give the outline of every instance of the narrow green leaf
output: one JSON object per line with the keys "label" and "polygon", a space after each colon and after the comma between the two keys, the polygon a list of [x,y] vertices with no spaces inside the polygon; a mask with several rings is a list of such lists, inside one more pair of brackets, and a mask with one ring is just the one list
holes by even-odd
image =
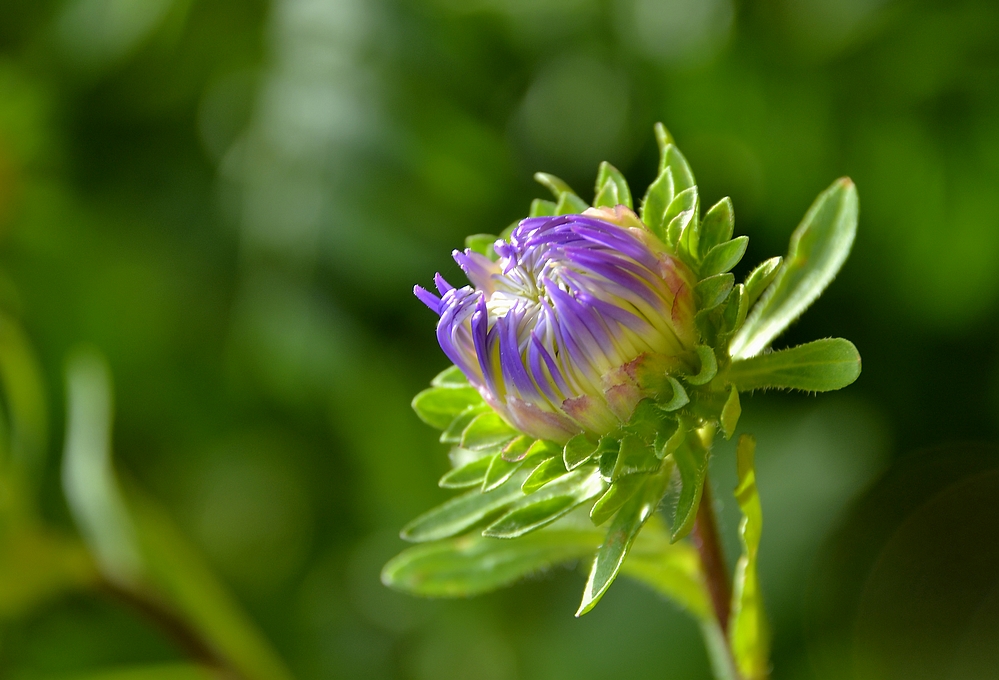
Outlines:
{"label": "narrow green leaf", "polygon": [[565,193],[573,194],[575,193],[569,185],[563,180],[554,175],[548,173],[538,172],[533,175],[535,180],[550,190],[556,199],[560,198]]}
{"label": "narrow green leaf", "polygon": [[748,236],[741,236],[719,244],[711,248],[705,256],[701,264],[700,273],[703,278],[730,271],[744,256],[748,243]]}
{"label": "narrow green leaf", "polygon": [[743,284],[736,284],[733,289],[726,302],[722,315],[722,320],[723,326],[721,330],[724,336],[729,336],[739,328],[745,321],[748,310],[748,300],[745,294],[745,288]]}
{"label": "narrow green leaf", "polygon": [[291,674],[267,642],[160,507],[132,488],[127,496],[117,481],[111,461],[110,437],[113,403],[109,371],[103,359],[94,353],[78,352],[68,363],[68,421],[63,469],[63,482],[70,508],[97,560],[104,577],[139,599],[152,598],[171,610],[238,675],[249,680],[290,680]]}
{"label": "narrow green leaf", "polygon": [[586,613],[594,607],[613,582],[622,566],[629,551],[644,524],[654,513],[664,495],[669,476],[663,473],[646,476],[644,485],[617,513],[611,523],[604,540],[597,552],[590,570],[580,606],[576,614],[577,617]]}
{"label": "narrow green leaf", "polygon": [[435,428],[442,430],[447,429],[454,419],[470,407],[477,406],[483,403],[481,396],[476,389],[470,386],[451,386],[447,387],[432,387],[419,392],[412,400],[412,407],[421,420]]}
{"label": "narrow green leaf", "polygon": [[492,234],[474,234],[466,237],[465,242],[465,247],[485,256],[493,260],[498,259],[494,250],[494,244],[498,237]]}
{"label": "narrow green leaf", "polygon": [[[541,461],[561,456],[563,452],[563,447],[549,440],[535,440],[529,447],[525,455],[525,465],[537,464]],[[513,447],[515,442],[511,442],[508,446]]]}
{"label": "narrow green leaf", "polygon": [[704,385],[711,381],[717,373],[718,368],[717,359],[712,348],[705,345],[698,345],[695,349],[700,361],[700,369],[697,374],[686,378],[687,382],[693,385]]}
{"label": "narrow green leaf", "polygon": [[578,214],[581,213],[590,207],[586,202],[573,193],[563,193],[556,204],[556,215]]}
{"label": "narrow green leaf", "polygon": [[741,406],[738,389],[733,385],[721,413],[720,420],[721,427],[726,439],[730,439],[734,433],[739,419],[741,415]]}
{"label": "narrow green leaf", "polygon": [[675,411],[687,405],[690,401],[689,397],[681,384],[676,379],[671,376],[666,377],[672,389],[672,395],[669,401],[660,405],[661,409],[668,412]]}
{"label": "narrow green leaf", "polygon": [[664,214],[662,222],[666,227],[667,238],[671,244],[679,243],[679,235],[696,213],[699,201],[697,187],[690,187],[678,193],[668,206]]}
{"label": "narrow green leaf", "polygon": [[654,446],[634,435],[628,434],[621,439],[619,451],[611,477],[614,482],[627,475],[644,472],[654,472],[660,467],[661,461],[656,455]]}
{"label": "narrow green leaf", "polygon": [[676,144],[666,145],[662,160],[662,165],[671,169],[674,178],[674,182],[677,192],[682,192],[682,191],[696,186],[696,182],[693,174],[687,161],[683,155],[675,145]]}
{"label": "narrow green leaf", "polygon": [[522,465],[524,461],[508,461],[500,455],[496,455],[492,459],[485,476],[482,487],[482,492],[487,492],[498,487],[509,479]]}
{"label": "narrow green leaf", "polygon": [[439,439],[441,443],[450,443],[457,444],[461,442],[463,432],[477,416],[488,411],[489,407],[483,403],[483,404],[475,406],[471,406],[454,418],[441,435]]}
{"label": "narrow green leaf", "polygon": [[613,194],[616,202],[610,205],[598,203],[595,199],[594,206],[608,205],[606,207],[614,207],[619,204],[624,205],[629,208],[633,208],[631,191],[624,176],[612,165],[605,161],[600,164],[595,186],[595,195],[600,195],[609,184],[614,186]]}
{"label": "narrow green leaf", "polygon": [[135,585],[142,579],[144,567],[136,529],[118,485],[112,465],[111,450],[111,433],[113,405],[110,371],[104,358],[91,351],[78,351],[67,363],[67,421],[62,473],[62,484],[70,511],[103,574],[114,583]]}
{"label": "narrow green leaf", "polygon": [[563,516],[577,506],[602,492],[604,486],[597,471],[593,469],[584,469],[573,472],[518,501],[509,508],[508,512],[484,530],[483,535],[496,538],[515,538],[543,527]]}
{"label": "narrow green leaf", "polygon": [[698,309],[703,312],[715,308],[726,300],[734,285],[734,276],[730,273],[723,273],[703,279],[696,284],[694,289],[698,302]]}
{"label": "narrow green leaf", "polygon": [[424,542],[446,538],[462,533],[487,517],[501,510],[522,496],[520,485],[523,480],[521,476],[515,475],[513,479],[494,490],[484,493],[476,489],[456,497],[414,519],[401,531],[401,537],[405,540],[413,542]]}
{"label": "narrow green leaf", "polygon": [[662,459],[676,451],[686,438],[688,429],[682,419],[676,422],[676,428],[667,436],[663,435],[657,438],[656,447],[656,454],[658,458]]}
{"label": "narrow green leaf", "polygon": [[787,257],[763,299],[755,306],[746,323],[732,341],[729,350],[733,358],[746,359],[759,353],[808,308],[834,278],[849,254],[856,233],[858,202],[855,186],[847,177],[837,181],[817,198],[792,236]]}
{"label": "narrow green leaf", "polygon": [[621,203],[617,186],[612,182],[607,182],[594,197],[593,207],[613,207]]}
{"label": "narrow green leaf", "polygon": [[547,484],[567,474],[568,472],[565,467],[561,456],[556,456],[545,460],[536,467],[522,484],[522,491],[526,494],[531,494]]}
{"label": "narrow green leaf", "polygon": [[654,132],[660,152],[660,170],[666,166],[666,160],[665,156],[668,145],[675,144],[675,141],[663,123],[657,121],[654,125]]}
{"label": "narrow green leaf", "polygon": [[661,241],[666,242],[666,235],[664,219],[668,208],[674,197],[672,172],[667,169],[659,174],[655,181],[649,186],[641,207],[641,218],[644,223]]}
{"label": "narrow green leaf", "polygon": [[591,555],[600,544],[602,533],[596,530],[563,529],[560,524],[514,539],[501,540],[473,534],[443,541],[411,547],[388,562],[381,573],[382,582],[391,588],[415,595],[427,597],[467,597],[484,593],[509,585],[527,576],[554,566]]}
{"label": "narrow green leaf", "polygon": [[855,346],[847,340],[840,338],[827,338],[779,351],[763,354],[747,359],[732,362],[726,378],[741,391],[772,388],[822,392],[840,389],[852,383],[859,377],[861,370],[861,358]]}
{"label": "narrow green leaf", "polygon": [[708,452],[696,434],[692,434],[672,453],[681,481],[681,486],[673,516],[671,540],[674,543],[685,537],[692,529],[702,494],[708,463]]}
{"label": "narrow green leaf", "polygon": [[469,385],[467,378],[457,366],[452,365],[433,378],[431,382],[431,386],[444,388],[451,387],[468,387]]}
{"label": "narrow green leaf", "polygon": [[541,199],[534,199],[531,204],[529,213],[529,217],[544,217],[553,216],[557,215],[555,202]]}
{"label": "narrow green leaf", "polygon": [[778,256],[767,260],[756,267],[747,277],[745,283],[748,306],[752,307],[776,277],[784,258]]}
{"label": "narrow green leaf", "polygon": [[438,483],[440,487],[451,489],[464,488],[481,485],[492,462],[493,456],[483,456],[450,471],[440,478]]}
{"label": "narrow green leaf", "polygon": [[722,199],[708,210],[702,221],[701,227],[700,252],[702,257],[707,255],[713,248],[728,241],[732,238],[734,230],[734,212],[731,199],[727,197]]}
{"label": "narrow green leaf", "polygon": [[594,525],[599,526],[611,518],[644,484],[646,475],[642,474],[634,474],[622,477],[612,483],[604,493],[591,508],[590,517]]}
{"label": "narrow green leaf", "polygon": [[528,458],[530,452],[536,443],[535,439],[525,435],[521,435],[508,443],[502,450],[502,457],[509,462],[523,461]]}
{"label": "narrow green leaf", "polygon": [[743,551],[737,563],[735,572],[730,629],[730,640],[732,652],[742,677],[748,680],[762,680],[768,677],[769,666],[770,636],[763,606],[757,572],[757,557],[762,527],[762,510],[756,485],[754,463],[755,441],[750,435],[741,435],[737,447],[738,486],[735,491],[735,496],[743,515],[739,529]]}
{"label": "narrow green leaf", "polygon": [[566,443],[563,453],[563,461],[567,470],[573,470],[590,459],[597,450],[598,444],[589,439],[586,435],[581,433],[575,436]]}
{"label": "narrow green leaf", "polygon": [[473,450],[494,447],[504,444],[516,436],[517,432],[510,427],[499,415],[492,410],[488,410],[474,417],[462,433],[461,447]]}
{"label": "narrow green leaf", "polygon": [[38,483],[43,472],[47,450],[48,420],[43,374],[37,358],[28,338],[19,324],[8,315],[0,314],[0,378],[2,382],[4,403],[7,413],[9,432],[9,450],[10,462],[22,479],[33,486]]}

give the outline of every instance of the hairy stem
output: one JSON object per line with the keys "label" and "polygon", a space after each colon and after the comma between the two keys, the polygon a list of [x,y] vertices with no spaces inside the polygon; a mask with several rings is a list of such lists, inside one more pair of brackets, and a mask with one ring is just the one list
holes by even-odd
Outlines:
{"label": "hairy stem", "polygon": [[703,491],[691,536],[692,541],[699,553],[706,582],[717,620],[722,631],[727,634],[732,595],[731,581],[720,540],[718,526],[714,510],[710,481],[705,479]]}

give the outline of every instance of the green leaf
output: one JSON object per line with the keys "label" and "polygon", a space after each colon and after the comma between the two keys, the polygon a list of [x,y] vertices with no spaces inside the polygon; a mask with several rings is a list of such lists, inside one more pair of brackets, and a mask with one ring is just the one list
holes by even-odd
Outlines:
{"label": "green leaf", "polygon": [[701,255],[705,256],[715,247],[728,241],[732,238],[734,230],[734,212],[731,199],[727,197],[722,199],[708,210],[701,223],[701,234],[700,241]]}
{"label": "green leaf", "polygon": [[757,556],[762,526],[762,512],[756,484],[754,465],[755,441],[750,435],[741,435],[737,447],[738,486],[735,491],[735,496],[743,515],[739,528],[743,551],[737,563],[735,571],[730,632],[731,649],[742,677],[748,680],[762,680],[768,677],[770,634],[764,611],[757,572]]}
{"label": "green leaf", "polygon": [[557,214],[555,202],[541,199],[534,199],[531,204],[529,213],[529,217],[545,217],[554,216]]}
{"label": "green leaf", "polygon": [[607,182],[602,188],[594,197],[593,207],[613,207],[620,204],[620,200],[617,187],[613,182]]}
{"label": "green leaf", "polygon": [[698,302],[698,310],[703,311],[711,310],[726,300],[734,285],[734,276],[730,273],[723,273],[703,279],[696,284],[694,289]]}
{"label": "green leaf", "polygon": [[672,172],[667,169],[659,174],[655,181],[649,186],[641,207],[641,219],[652,232],[662,241],[666,242],[666,235],[664,219],[668,208],[674,197]]}
{"label": "green leaf", "polygon": [[556,456],[545,460],[534,469],[523,483],[522,488],[523,493],[528,494],[532,493],[549,483],[567,474],[567,471],[565,467],[561,456]]}
{"label": "green leaf", "polygon": [[452,365],[440,373],[431,380],[431,385],[435,387],[447,388],[460,387],[468,387],[469,385],[467,378],[457,366]]}
{"label": "green leaf", "polygon": [[415,595],[427,597],[467,597],[484,593],[509,585],[536,572],[590,555],[600,544],[602,533],[596,530],[564,529],[561,523],[515,539],[502,540],[474,534],[444,541],[411,547],[388,562],[381,573],[382,582],[389,587]]}
{"label": "green leaf", "polygon": [[476,489],[451,499],[414,519],[401,531],[401,537],[405,540],[413,542],[424,542],[446,538],[462,533],[487,517],[504,508],[522,496],[520,488],[522,477],[516,476],[496,489],[483,493]]}
{"label": "green leaf", "polygon": [[419,392],[413,399],[411,405],[416,414],[426,423],[440,430],[446,430],[454,419],[470,407],[482,405],[482,398],[476,389],[470,386],[450,386],[448,387],[432,387]]}
{"label": "green leaf", "polygon": [[847,340],[840,338],[827,338],[818,340],[788,349],[759,355],[745,360],[734,361],[728,370],[727,379],[741,391],[771,388],[822,392],[840,389],[854,382],[861,373],[861,358],[855,346]]}
{"label": "green leaf", "polygon": [[727,440],[734,434],[739,419],[741,415],[741,404],[739,398],[738,388],[733,385],[730,389],[729,395],[723,407],[720,417],[720,423]]}
{"label": "green leaf", "polygon": [[508,480],[522,465],[524,461],[508,461],[500,455],[496,455],[492,459],[483,481],[482,491],[486,492],[496,488]]}
{"label": "green leaf", "polygon": [[135,526],[117,484],[111,460],[111,430],[113,411],[110,371],[102,357],[91,351],[79,351],[70,358],[67,367],[67,421],[62,473],[63,488],[70,511],[103,574],[115,583],[136,584],[142,579],[144,567]]}
{"label": "green leaf", "polygon": [[657,449],[656,454],[658,458],[662,459],[676,451],[686,438],[687,434],[687,428],[682,421],[676,423],[675,428],[668,436],[664,433],[657,438],[656,447]]}
{"label": "green leaf", "polygon": [[3,400],[7,415],[9,428],[9,447],[10,463],[23,480],[33,485],[37,484],[44,468],[47,448],[47,411],[44,382],[42,372],[30,342],[18,323],[13,318],[0,313],[0,379],[3,389]]}
{"label": "green leaf", "polygon": [[281,660],[158,505],[134,490],[125,496],[111,466],[110,437],[113,404],[109,371],[102,357],[91,352],[77,352],[68,363],[68,419],[62,481],[70,508],[107,581],[141,602],[151,600],[185,623],[203,644],[246,680],[289,680],[291,676]]}
{"label": "green leaf", "polygon": [[680,243],[684,231],[695,218],[699,202],[697,187],[690,187],[678,193],[667,208],[663,217],[663,223],[665,227],[666,242],[674,246]]}
{"label": "green leaf", "polygon": [[721,320],[723,325],[722,332],[726,337],[737,330],[745,321],[748,310],[748,302],[745,292],[745,288],[743,284],[736,284],[728,298],[723,311]]}
{"label": "green leaf", "polygon": [[516,436],[517,432],[513,429],[494,411],[488,410],[474,417],[462,433],[461,447],[474,450],[494,447],[504,444]]}
{"label": "green leaf", "polygon": [[607,531],[605,539],[598,550],[591,567],[579,609],[576,613],[577,617],[586,613],[594,607],[613,582],[622,566],[632,545],[646,521],[652,516],[663,497],[670,476],[664,472],[646,476],[644,485],[616,514]]}
{"label": "green leaf", "polygon": [[613,482],[591,509],[590,518],[594,525],[599,526],[612,517],[644,484],[647,475],[639,474],[635,474],[622,477]]}
{"label": "green leaf", "polygon": [[668,412],[677,410],[688,404],[690,400],[684,388],[676,379],[671,376],[666,377],[672,389],[672,395],[669,401],[660,405],[661,409]]}
{"label": "green leaf", "polygon": [[700,268],[701,277],[708,277],[713,275],[730,271],[744,256],[749,240],[747,236],[741,236],[712,247],[704,258]]}
{"label": "green leaf", "polygon": [[[604,206],[613,208],[617,205],[625,205],[629,209],[633,207],[630,189],[623,175],[612,165],[605,161],[600,164],[595,186],[595,193],[597,197],[594,201],[594,206],[599,207]],[[613,192],[608,192],[608,196],[613,195],[614,203],[600,203],[600,197],[609,186],[614,186]]]}
{"label": "green leaf", "polygon": [[717,359],[712,348],[705,345],[698,345],[695,349],[700,361],[700,369],[698,373],[692,376],[685,378],[687,382],[693,385],[704,385],[711,381],[717,373],[718,367]]}
{"label": "green leaf", "polygon": [[491,464],[494,456],[483,456],[450,471],[440,478],[438,483],[440,487],[452,489],[481,485]]}
{"label": "green leaf", "polygon": [[660,467],[661,461],[656,455],[654,446],[644,441],[638,436],[627,434],[621,439],[619,451],[611,477],[614,482],[627,475],[643,472],[654,472]]}
{"label": "green leaf", "polygon": [[847,177],[837,181],[817,198],[792,236],[787,257],[776,278],[763,299],[755,306],[746,323],[732,340],[729,350],[733,358],[746,359],[759,353],[814,302],[836,275],[849,254],[856,233],[858,204],[856,188]]}
{"label": "green leaf", "polygon": [[680,476],[681,486],[674,512],[672,524],[671,541],[674,543],[685,537],[693,527],[702,494],[708,466],[708,452],[695,432],[688,437],[672,454]]}
{"label": "green leaf", "polygon": [[563,193],[556,204],[556,215],[578,214],[581,213],[590,207],[586,202],[573,193]]}
{"label": "green leaf", "polygon": [[498,237],[491,234],[474,234],[466,237],[465,242],[465,247],[485,256],[493,260],[497,258],[494,248],[494,244]]}
{"label": "green leaf", "polygon": [[533,438],[525,435],[521,435],[508,443],[502,450],[502,457],[507,461],[512,462],[523,461],[528,458],[531,451],[535,448],[536,440]]}
{"label": "green leaf", "polygon": [[489,407],[484,404],[469,407],[453,419],[447,427],[442,433],[439,439],[441,443],[452,443],[456,444],[461,442],[463,432],[477,416],[488,411]]}
{"label": "green leaf", "polygon": [[559,215],[580,213],[590,206],[575,194],[569,186],[561,179],[553,175],[546,173],[536,173],[534,176],[535,180],[548,188],[557,199],[555,214]]}
{"label": "green leaf", "polygon": [[[549,440],[535,440],[529,447],[525,455],[525,464],[529,465],[532,464],[536,465],[541,461],[561,456],[563,452],[563,447]],[[514,447],[516,439],[507,446]]]}
{"label": "green leaf", "polygon": [[566,514],[577,506],[599,494],[604,488],[598,472],[594,469],[582,469],[571,473],[531,494],[512,505],[506,514],[485,529],[483,536],[498,538],[515,538],[545,526]]}
{"label": "green leaf", "polygon": [[586,435],[581,433],[575,436],[566,443],[563,452],[563,461],[567,470],[573,470],[590,459],[597,450],[598,444],[590,440]]}
{"label": "green leaf", "polygon": [[756,267],[746,278],[745,284],[748,306],[752,307],[776,277],[784,258],[778,256],[767,260]]}

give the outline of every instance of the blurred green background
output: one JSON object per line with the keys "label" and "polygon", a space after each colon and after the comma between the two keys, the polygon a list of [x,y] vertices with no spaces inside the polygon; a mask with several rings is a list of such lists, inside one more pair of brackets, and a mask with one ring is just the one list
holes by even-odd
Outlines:
{"label": "blurred green background", "polygon": [[[706,657],[694,622],[635,584],[620,580],[593,614],[573,619],[584,576],[568,568],[486,597],[465,601],[420,601],[385,590],[377,578],[382,564],[403,546],[396,533],[407,520],[448,496],[435,483],[448,466],[444,449],[409,409],[409,398],[446,364],[432,333],[435,320],[410,292],[437,272],[462,280],[448,253],[470,232],[499,232],[545,192],[530,180],[535,169],[557,173],[587,198],[599,160],[611,161],[640,189],[655,176],[654,121],[664,121],[691,162],[707,203],[732,195],[739,233],[751,235],[747,266],[785,250],[787,238],[815,195],[839,175],[851,175],[861,195],[860,231],[853,255],[833,287],[780,344],[834,335],[853,339],[864,358],[864,373],[853,387],[834,395],[757,395],[745,401],[741,430],[756,433],[764,526],[760,570],[775,631],[774,678],[999,678],[999,455],[991,446],[999,427],[999,4],[966,0],[251,0],[0,0],[0,310],[19,319],[40,359],[49,411],[49,454],[40,482],[41,514],[50,525],[74,532],[60,486],[65,356],[81,342],[100,349],[112,366],[117,401],[113,449],[121,475],[159,501],[271,641],[297,678],[512,680],[708,678]],[[136,609],[84,589],[13,606],[23,585],[1,569],[0,678],[63,678],[182,660],[184,652]],[[733,452],[723,446],[712,461],[731,556],[736,555]]]}

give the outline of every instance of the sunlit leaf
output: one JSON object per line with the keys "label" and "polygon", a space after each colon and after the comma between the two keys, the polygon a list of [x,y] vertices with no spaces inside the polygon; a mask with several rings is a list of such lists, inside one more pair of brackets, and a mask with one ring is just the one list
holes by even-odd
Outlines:
{"label": "sunlit leaf", "polygon": [[431,380],[431,385],[435,387],[464,387],[469,385],[467,378],[458,367],[453,365],[440,373]]}
{"label": "sunlit leaf", "polygon": [[669,478],[665,471],[658,474],[648,475],[643,486],[616,514],[609,527],[604,540],[597,552],[591,567],[581,603],[575,616],[581,616],[593,608],[611,585],[620,570],[631,547],[643,525],[655,511],[664,494]]}
{"label": "sunlit leaf", "polygon": [[448,443],[459,444],[462,440],[462,436],[464,432],[474,419],[481,414],[488,411],[489,407],[483,404],[467,408],[453,419],[440,436],[441,443]]}
{"label": "sunlit leaf", "polygon": [[754,463],[755,441],[750,435],[741,435],[737,447],[738,486],[735,491],[735,496],[743,515],[739,528],[743,551],[736,565],[730,628],[730,639],[732,652],[743,678],[747,680],[762,680],[768,676],[770,635],[764,611],[757,572],[757,556],[762,526],[762,512],[756,485]]}
{"label": "sunlit leaf", "polygon": [[700,230],[700,247],[702,257],[707,255],[713,248],[730,240],[734,231],[734,213],[731,199],[726,197],[721,200],[709,209],[702,220]]}
{"label": "sunlit leaf", "polygon": [[412,407],[421,420],[435,428],[445,430],[457,416],[471,407],[483,404],[481,397],[476,389],[470,386],[455,385],[446,387],[432,387],[422,391],[416,395],[412,401]]}
{"label": "sunlit leaf", "polygon": [[693,385],[704,385],[711,381],[717,373],[718,367],[717,358],[712,348],[705,345],[698,345],[695,349],[700,362],[700,368],[697,374],[687,377],[686,381]]}
{"label": "sunlit leaf", "polygon": [[446,473],[439,481],[439,486],[443,488],[464,488],[481,485],[495,456],[482,456],[471,461]]}
{"label": "sunlit leaf", "polygon": [[388,562],[382,572],[382,581],[387,586],[415,595],[430,597],[466,597],[491,591],[548,568],[591,555],[599,545],[603,535],[599,530],[562,529],[556,525],[515,539],[488,538],[475,534],[409,548]]}
{"label": "sunlit leaf", "polygon": [[734,433],[741,415],[741,404],[737,387],[733,386],[730,389],[729,395],[724,405],[721,413],[720,422],[725,438],[729,440]]}
{"label": "sunlit leaf", "polygon": [[498,236],[491,234],[475,234],[466,237],[465,242],[465,247],[485,256],[493,260],[497,258],[494,248],[494,244]]}
{"label": "sunlit leaf", "polygon": [[681,485],[673,516],[671,536],[671,541],[675,543],[687,535],[693,527],[702,494],[708,467],[708,452],[696,435],[690,435],[672,454],[680,477]]}
{"label": "sunlit leaf", "polygon": [[858,202],[855,186],[848,178],[842,178],[821,194],[812,205],[791,238],[788,254],[774,281],[758,304],[753,309],[746,323],[733,339],[729,347],[732,358],[744,359],[759,353],[810,306],[836,275],[848,256],[856,234]]}
{"label": "sunlit leaf", "polygon": [[645,476],[641,474],[634,474],[621,477],[614,481],[592,507],[590,513],[591,521],[598,526],[602,524],[613,516],[637,491],[643,487]]}
{"label": "sunlit leaf", "polygon": [[744,391],[769,388],[790,389],[819,392],[841,389],[855,381],[861,373],[861,358],[855,346],[847,340],[840,338],[830,338],[815,341],[784,350],[758,355],[748,359],[732,362],[726,378],[739,389]]}
{"label": "sunlit leaf", "polygon": [[515,538],[545,526],[566,514],[580,504],[600,493],[604,487],[597,470],[590,468],[585,468],[569,474],[549,484],[511,505],[506,514],[492,524],[484,531],[482,535],[499,538]]}
{"label": "sunlit leaf", "polygon": [[744,256],[749,240],[747,236],[742,236],[716,245],[706,254],[700,268],[701,276],[706,277],[730,271]]}
{"label": "sunlit leaf", "polygon": [[778,256],[765,261],[752,270],[746,279],[745,284],[748,306],[752,307],[774,280],[783,261],[783,258]]}
{"label": "sunlit leaf", "polygon": [[494,490],[484,493],[476,489],[451,499],[414,519],[402,530],[401,535],[403,539],[414,542],[424,542],[446,538],[462,533],[487,517],[500,510],[522,496],[520,488],[523,479],[517,476]]}
{"label": "sunlit leaf", "polygon": [[[605,161],[600,164],[596,181],[594,206],[614,207],[619,204],[632,208],[632,197],[630,189],[624,176],[613,166]],[[606,187],[613,187],[613,191],[608,191],[608,197],[613,196],[613,203],[607,203],[601,202],[601,197]]]}
{"label": "sunlit leaf", "polygon": [[619,451],[611,477],[615,481],[625,476],[641,472],[652,472],[658,469],[661,461],[656,455],[654,446],[635,435],[627,434],[621,439]]}
{"label": "sunlit leaf", "polygon": [[508,480],[522,465],[524,461],[508,461],[501,455],[497,455],[492,458],[482,484],[482,491],[489,491],[496,488]]}
{"label": "sunlit leaf", "polygon": [[667,169],[661,173],[649,187],[646,194],[641,207],[641,219],[660,240],[666,242],[666,236],[664,219],[667,209],[674,197],[672,173]]}
{"label": "sunlit leaf", "polygon": [[529,217],[544,217],[553,216],[557,215],[555,202],[541,199],[534,199],[531,204],[529,212]]}
{"label": "sunlit leaf", "polygon": [[534,469],[523,483],[522,487],[523,493],[530,494],[556,479],[565,475],[567,471],[561,456],[556,455],[543,461]]}
{"label": "sunlit leaf", "polygon": [[698,302],[698,309],[702,311],[713,309],[726,300],[734,285],[734,276],[730,273],[723,273],[700,280],[694,287]]}
{"label": "sunlit leaf", "polygon": [[592,441],[587,435],[582,433],[575,436],[566,443],[563,452],[563,459],[566,469],[572,470],[584,463],[592,457],[596,451],[598,446],[597,442]]}
{"label": "sunlit leaf", "polygon": [[498,414],[490,409],[474,417],[462,433],[461,446],[468,449],[483,449],[502,445],[514,438],[518,434]]}

